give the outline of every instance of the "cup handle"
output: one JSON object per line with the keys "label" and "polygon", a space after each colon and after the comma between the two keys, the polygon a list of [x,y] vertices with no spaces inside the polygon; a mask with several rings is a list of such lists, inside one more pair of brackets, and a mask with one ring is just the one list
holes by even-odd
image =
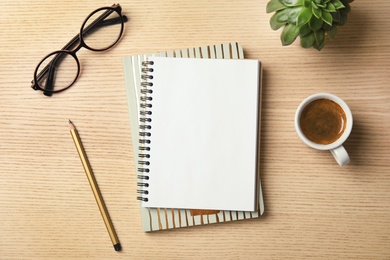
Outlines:
{"label": "cup handle", "polygon": [[349,163],[350,161],[350,159],[348,154],[344,147],[342,145],[340,146],[335,148],[330,150],[330,151],[339,165],[342,166],[343,166]]}

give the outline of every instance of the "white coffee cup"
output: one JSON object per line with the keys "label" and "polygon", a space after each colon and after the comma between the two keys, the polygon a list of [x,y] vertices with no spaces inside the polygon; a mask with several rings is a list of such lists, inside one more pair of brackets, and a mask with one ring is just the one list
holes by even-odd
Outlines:
{"label": "white coffee cup", "polygon": [[[318,93],[308,97],[301,102],[296,111],[295,118],[295,128],[298,135],[302,140],[306,144],[311,147],[315,149],[322,150],[329,150],[332,154],[340,166],[347,165],[350,161],[349,155],[342,144],[346,141],[350,134],[352,129],[353,124],[353,120],[352,113],[350,109],[346,103],[340,98],[332,94],[326,93]],[[302,113],[306,107],[314,101],[320,99],[331,100],[340,106],[343,111],[345,115],[344,130],[337,140],[327,144],[323,144],[317,143],[309,139],[304,133],[301,128],[300,121]]]}

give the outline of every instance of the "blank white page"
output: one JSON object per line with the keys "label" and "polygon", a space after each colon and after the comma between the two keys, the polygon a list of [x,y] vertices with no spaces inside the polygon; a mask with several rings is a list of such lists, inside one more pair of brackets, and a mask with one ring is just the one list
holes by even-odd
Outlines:
{"label": "blank white page", "polygon": [[146,117],[151,118],[151,122],[141,123],[151,126],[149,139],[152,143],[144,145],[150,147],[150,151],[146,151],[150,165],[145,165],[149,179],[144,182],[149,184],[147,195],[142,195],[149,201],[143,201],[142,206],[147,207],[255,211],[257,203],[256,196],[258,129],[259,81],[260,62],[255,60],[198,59],[182,58],[150,57],[149,60],[155,63],[148,68],[153,68],[153,79],[147,81],[153,84],[151,97],[152,115]]}

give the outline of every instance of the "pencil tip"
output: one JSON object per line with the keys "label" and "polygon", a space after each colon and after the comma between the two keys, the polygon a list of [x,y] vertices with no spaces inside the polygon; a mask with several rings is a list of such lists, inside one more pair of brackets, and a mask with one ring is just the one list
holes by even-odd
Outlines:
{"label": "pencil tip", "polygon": [[70,129],[75,129],[75,127],[72,121],[69,119],[69,125]]}
{"label": "pencil tip", "polygon": [[114,247],[115,251],[121,251],[122,249],[121,244],[119,243],[115,244]]}

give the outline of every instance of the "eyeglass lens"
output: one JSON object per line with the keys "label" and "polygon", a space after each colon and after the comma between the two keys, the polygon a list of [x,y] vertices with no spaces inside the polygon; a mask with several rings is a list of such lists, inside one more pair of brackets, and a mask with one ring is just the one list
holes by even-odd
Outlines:
{"label": "eyeglass lens", "polygon": [[44,68],[48,67],[48,72],[42,75],[45,75],[38,83],[40,87],[46,91],[58,92],[67,88],[75,81],[78,75],[79,71],[79,66],[76,58],[67,52],[59,51],[53,53],[41,62],[38,68],[37,72],[38,76]]}
{"label": "eyeglass lens", "polygon": [[[85,44],[91,49],[96,50],[104,50],[111,47],[113,45],[119,40],[124,25],[120,21],[120,16],[116,11],[109,12],[105,9],[103,9],[92,14],[86,21],[83,26],[82,31],[87,31],[87,32],[83,34],[83,40]],[[109,13],[107,17],[102,21],[95,26],[93,26],[93,23],[102,16],[105,16]],[[88,28],[92,26],[92,30],[85,30],[85,28]]]}

